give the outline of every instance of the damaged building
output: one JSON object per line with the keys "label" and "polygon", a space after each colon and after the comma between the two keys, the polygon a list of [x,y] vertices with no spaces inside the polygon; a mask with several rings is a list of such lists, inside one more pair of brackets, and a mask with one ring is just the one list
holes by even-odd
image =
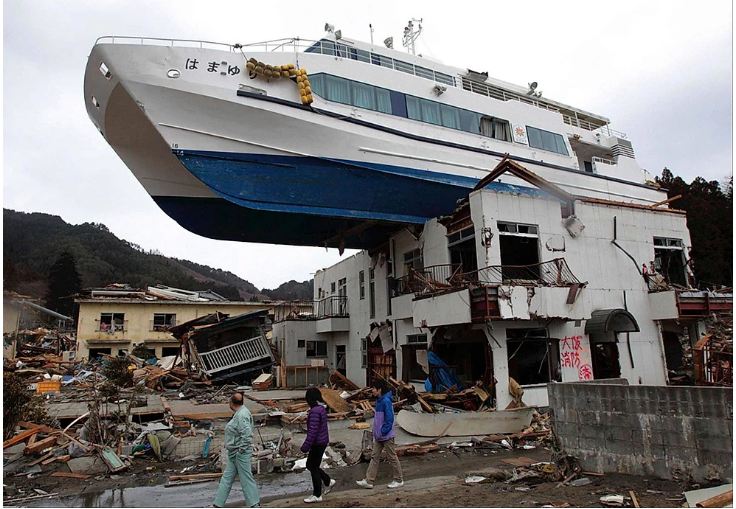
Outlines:
{"label": "damaged building", "polygon": [[104,288],[90,289],[77,296],[75,302],[78,306],[77,335],[77,359],[91,358],[99,354],[116,355],[130,351],[140,344],[160,358],[179,353],[179,340],[168,331],[176,326],[216,312],[230,317],[265,310],[271,319],[300,308],[290,303],[230,301],[212,291],[190,291],[159,285],[137,290],[123,284],[114,284]]}
{"label": "damaged building", "polygon": [[705,319],[715,313],[732,313],[732,292],[695,289],[689,253],[691,243],[684,212],[670,207],[669,202],[655,203],[661,193],[648,185],[605,179],[600,189],[587,188],[574,195],[534,173],[530,168],[505,159],[470,192],[451,216],[431,219],[421,227],[404,226],[372,249],[364,250],[314,274],[314,306],[310,313],[288,316],[274,325],[274,343],[282,354],[281,369],[294,372],[316,366],[337,370],[361,385],[380,375],[433,384],[441,372],[452,372],[462,384],[484,383],[495,388],[495,407],[504,408],[512,402],[508,382],[515,379],[523,388],[526,405],[548,405],[546,383],[623,377],[633,384],[666,385],[682,363],[683,345],[693,347],[705,329]]}

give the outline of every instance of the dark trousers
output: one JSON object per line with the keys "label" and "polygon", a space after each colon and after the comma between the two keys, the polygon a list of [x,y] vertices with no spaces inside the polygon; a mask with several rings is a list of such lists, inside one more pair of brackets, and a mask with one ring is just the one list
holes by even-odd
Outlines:
{"label": "dark trousers", "polygon": [[309,451],[306,466],[306,468],[310,471],[313,484],[313,493],[316,497],[320,497],[322,493],[322,482],[325,486],[329,486],[330,478],[320,467],[322,458],[327,446],[325,445],[312,445]]}

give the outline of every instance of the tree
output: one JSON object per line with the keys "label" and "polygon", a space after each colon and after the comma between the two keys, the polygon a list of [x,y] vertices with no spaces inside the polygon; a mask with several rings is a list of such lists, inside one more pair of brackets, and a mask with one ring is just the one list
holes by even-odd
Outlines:
{"label": "tree", "polygon": [[696,177],[689,185],[680,177],[675,177],[669,169],[664,168],[661,176],[656,179],[658,183],[668,190],[668,197],[683,196],[673,203],[672,207],[686,211],[688,228],[690,232],[692,244],[691,255],[693,259],[695,275],[700,287],[713,287],[717,285],[732,286],[733,270],[733,225],[732,176],[724,187],[716,181],[707,181],[701,177]]}
{"label": "tree", "polygon": [[73,300],[70,296],[77,293],[81,290],[81,278],[77,270],[76,261],[73,255],[67,251],[63,251],[59,256],[55,262],[51,267],[49,273],[49,289],[45,301],[47,307],[65,315],[71,316],[73,309]]}

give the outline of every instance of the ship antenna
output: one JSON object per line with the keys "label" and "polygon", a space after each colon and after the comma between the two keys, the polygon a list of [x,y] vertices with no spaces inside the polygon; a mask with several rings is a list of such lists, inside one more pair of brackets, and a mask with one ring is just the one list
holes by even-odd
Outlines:
{"label": "ship antenna", "polygon": [[[421,33],[422,29],[422,24],[423,19],[412,18],[404,29],[403,39],[402,44],[414,55],[416,55],[415,46],[415,42],[418,38]],[[414,22],[417,22],[417,28],[414,27]]]}
{"label": "ship antenna", "polygon": [[370,37],[371,45],[373,45],[373,36],[374,30],[371,23],[370,25],[369,23]]}

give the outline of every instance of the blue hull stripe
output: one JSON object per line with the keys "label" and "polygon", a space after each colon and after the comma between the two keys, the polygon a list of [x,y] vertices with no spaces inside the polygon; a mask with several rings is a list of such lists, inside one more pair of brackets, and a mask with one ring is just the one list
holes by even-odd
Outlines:
{"label": "blue hull stripe", "polygon": [[[420,169],[365,162],[314,157],[284,156],[203,151],[176,150],[175,153],[184,166],[196,177],[220,196],[234,204],[256,210],[418,224],[423,224],[427,219],[450,213],[459,199],[466,197],[477,183],[478,179]],[[497,191],[536,196],[546,194],[537,189],[495,182],[487,186]]]}

